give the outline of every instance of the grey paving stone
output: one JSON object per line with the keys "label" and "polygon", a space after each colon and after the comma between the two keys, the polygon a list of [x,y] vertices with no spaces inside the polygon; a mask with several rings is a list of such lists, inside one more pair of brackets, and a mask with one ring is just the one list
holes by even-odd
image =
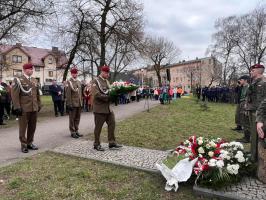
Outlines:
{"label": "grey paving stone", "polygon": [[150,171],[157,172],[156,168],[155,163],[159,163],[167,157],[168,152],[164,151],[154,150],[135,147],[125,146],[118,150],[108,150],[108,144],[105,143],[101,144],[105,149],[105,152],[100,152],[93,149],[93,141],[78,140],[74,140],[64,145],[58,147],[53,150],[54,152],[66,154],[90,159],[102,161],[124,166]]}

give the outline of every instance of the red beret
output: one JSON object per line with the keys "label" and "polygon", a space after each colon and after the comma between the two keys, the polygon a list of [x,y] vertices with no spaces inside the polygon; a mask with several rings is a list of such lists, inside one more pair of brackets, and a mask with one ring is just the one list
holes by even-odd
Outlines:
{"label": "red beret", "polygon": [[262,69],[266,68],[261,64],[256,64],[250,67],[252,68],[249,69],[253,69],[264,68]]}
{"label": "red beret", "polygon": [[31,63],[27,63],[23,65],[23,69],[33,69],[33,65]]}
{"label": "red beret", "polygon": [[78,69],[76,67],[72,67],[70,70],[71,74],[77,74],[78,73]]}
{"label": "red beret", "polygon": [[101,67],[101,71],[108,72],[110,72],[110,67],[105,65]]}

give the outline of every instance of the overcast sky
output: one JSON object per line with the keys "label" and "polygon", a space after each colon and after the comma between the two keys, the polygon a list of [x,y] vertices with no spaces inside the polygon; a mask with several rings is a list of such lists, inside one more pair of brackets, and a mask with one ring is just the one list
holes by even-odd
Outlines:
{"label": "overcast sky", "polygon": [[[165,37],[174,42],[175,44],[182,52],[180,56],[180,60],[194,59],[197,57],[201,58],[205,56],[206,49],[211,42],[211,35],[215,32],[214,23],[216,19],[233,15],[239,15],[247,13],[254,9],[254,8],[260,4],[265,4],[266,0],[138,0],[144,3],[145,28],[145,32],[152,35],[156,35]],[[27,45],[47,48],[51,48],[51,46],[57,46],[56,41],[52,41],[50,36],[41,33],[41,38],[39,32],[33,32],[27,36],[24,44]]]}
{"label": "overcast sky", "polygon": [[211,36],[214,31],[214,21],[218,18],[234,15],[239,15],[247,13],[260,4],[264,4],[266,0],[142,0],[144,3],[144,11],[146,22],[146,27],[145,29],[146,33],[165,37],[174,42],[177,47],[179,47],[182,52],[179,59],[185,59],[185,60],[203,57],[205,56],[206,49],[211,42]]}

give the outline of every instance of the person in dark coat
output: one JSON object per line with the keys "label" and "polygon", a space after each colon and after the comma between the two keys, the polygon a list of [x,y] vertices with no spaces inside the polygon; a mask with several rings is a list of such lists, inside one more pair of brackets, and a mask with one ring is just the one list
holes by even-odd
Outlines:
{"label": "person in dark coat", "polygon": [[62,105],[62,98],[63,90],[56,82],[56,80],[53,80],[52,84],[49,88],[50,94],[51,94],[54,106],[54,108],[55,116],[58,117],[58,113],[59,111],[62,117],[64,115]]}

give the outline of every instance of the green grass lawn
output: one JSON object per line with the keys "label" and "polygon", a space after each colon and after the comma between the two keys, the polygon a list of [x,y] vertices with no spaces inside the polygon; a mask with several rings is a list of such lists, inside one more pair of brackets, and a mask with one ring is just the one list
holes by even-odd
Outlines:
{"label": "green grass lawn", "polygon": [[[116,127],[116,133],[117,141],[123,144],[127,145],[143,147],[154,149],[165,150],[174,148],[182,141],[192,135],[215,137],[221,137],[227,140],[233,140],[242,136],[242,135],[231,130],[231,128],[235,126],[234,121],[235,105],[216,103],[208,103],[209,109],[208,111],[203,111],[199,103],[198,105],[194,99],[188,99],[186,98],[173,102],[169,105],[160,105],[150,110],[150,112],[142,112],[142,113],[118,123]],[[107,141],[107,132],[104,128],[102,136],[102,141]],[[89,134],[89,139],[93,139],[93,135]]]}
{"label": "green grass lawn", "polygon": [[[23,161],[0,169],[0,179],[4,180],[0,185],[0,200],[15,199],[27,200],[34,199],[57,199],[61,200],[66,199],[72,200],[87,199],[134,199],[144,200],[161,199],[181,199],[186,200],[201,199],[193,196],[192,191],[192,187],[193,183],[182,184],[177,193],[164,191],[165,180],[161,175],[149,173],[94,161],[47,152],[26,159]],[[241,134],[231,131],[231,127],[234,127],[234,118],[235,106],[228,104],[218,104],[212,103],[208,104],[210,108],[209,111],[203,111],[199,104],[193,99],[181,99],[169,105],[160,105],[150,110],[150,112],[143,112],[121,122],[117,123],[116,131],[117,141],[122,144],[162,150],[171,149],[175,148],[181,141],[191,135],[220,137],[231,140],[241,137]],[[104,129],[102,135],[102,140],[106,142],[106,129]],[[90,133],[87,137],[93,139]]]}
{"label": "green grass lawn", "polygon": [[0,186],[0,199],[3,200],[75,200],[115,199],[124,200],[144,200],[175,199],[191,200],[192,199],[203,199],[197,198],[192,194],[192,188],[188,184],[182,185],[180,189],[177,193],[164,191],[164,186],[165,182],[162,176],[145,172],[116,166],[84,159],[47,152],[47,153],[37,155],[26,159],[22,162],[4,168],[0,168],[0,177],[4,182]]}
{"label": "green grass lawn", "polygon": [[[54,116],[53,104],[51,96],[41,96],[41,101],[43,106],[41,110],[38,114],[38,121],[43,121],[41,120],[48,118],[46,117]],[[7,128],[14,126],[17,124],[16,117],[12,115],[10,116],[10,120],[6,121],[7,125],[3,126],[0,126],[0,129]]]}

